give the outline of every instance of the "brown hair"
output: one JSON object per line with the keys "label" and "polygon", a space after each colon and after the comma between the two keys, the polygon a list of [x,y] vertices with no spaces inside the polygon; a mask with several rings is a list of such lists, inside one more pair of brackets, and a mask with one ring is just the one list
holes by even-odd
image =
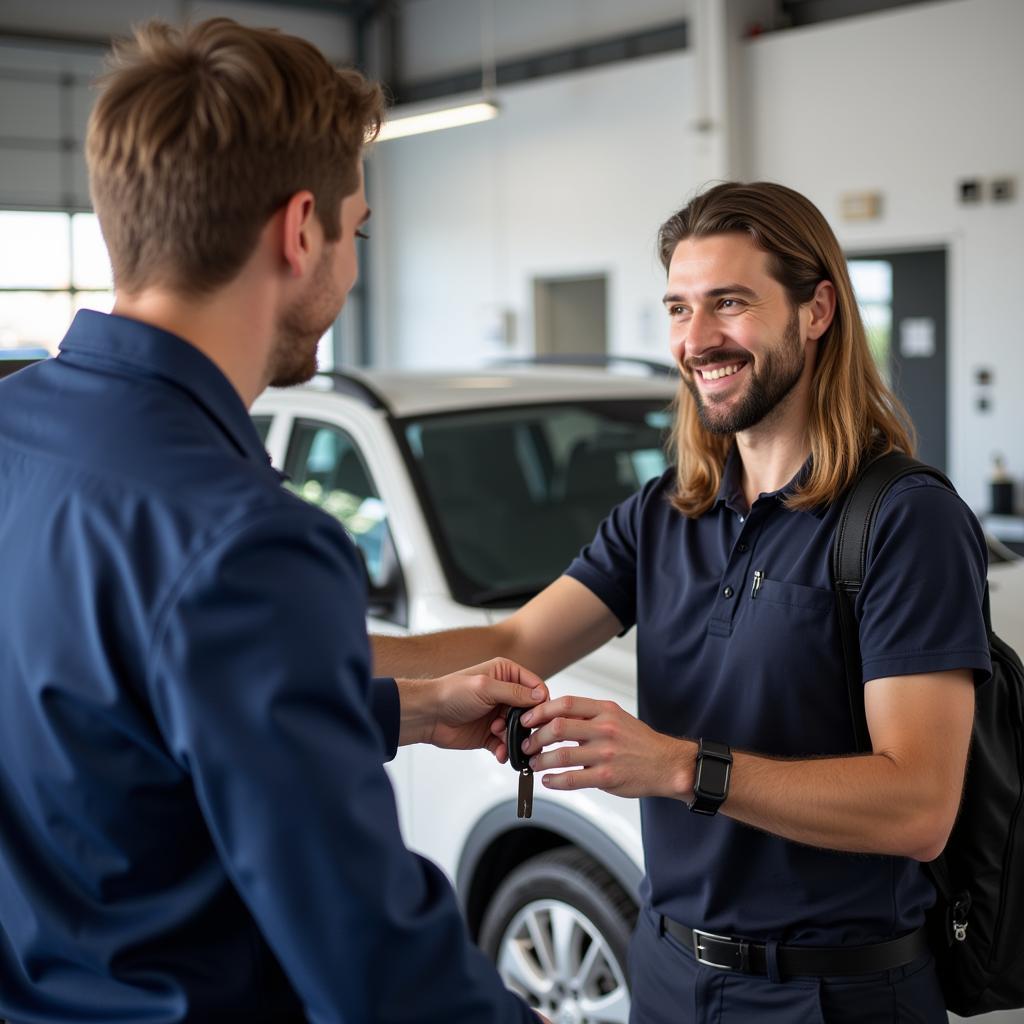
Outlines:
{"label": "brown hair", "polygon": [[135,28],[133,38],[115,43],[88,126],[86,148],[92,198],[110,255],[116,288],[132,293],[157,283],[190,295],[208,292],[234,278],[251,253],[268,218],[296,192],[307,188],[315,195],[317,216],[329,242],[340,238],[340,200],[357,189],[361,149],[379,130],[384,107],[381,89],[353,69],[336,70],[312,44],[275,30],[244,27],[227,18],[216,18],[179,29],[155,19]]}
{"label": "brown hair", "polygon": [[[810,474],[785,501],[789,508],[809,509],[832,501],[852,483],[864,453],[870,449],[880,454],[894,449],[914,454],[914,429],[908,413],[882,379],[873,360],[841,247],[823,215],[808,199],[793,190],[774,183],[721,183],[702,193],[664,223],[659,231],[658,252],[666,271],[679,241],[728,233],[743,233],[768,255],[768,272],[784,287],[793,308],[811,301],[819,282],[829,280],[836,290],[836,309],[832,323],[818,343],[818,354],[813,374],[809,427],[812,462]],[[710,509],[718,494],[725,460],[733,441],[732,436],[711,434],[700,422],[695,401],[682,383],[677,398],[673,445],[677,468],[677,487],[671,503],[686,516],[697,516]]]}

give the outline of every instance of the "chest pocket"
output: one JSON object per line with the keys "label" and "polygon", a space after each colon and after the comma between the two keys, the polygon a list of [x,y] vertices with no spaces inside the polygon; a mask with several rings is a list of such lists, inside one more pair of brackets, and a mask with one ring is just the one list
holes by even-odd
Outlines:
{"label": "chest pocket", "polygon": [[834,595],[831,589],[822,589],[763,577],[755,595],[755,601],[811,611],[832,612],[834,605]]}

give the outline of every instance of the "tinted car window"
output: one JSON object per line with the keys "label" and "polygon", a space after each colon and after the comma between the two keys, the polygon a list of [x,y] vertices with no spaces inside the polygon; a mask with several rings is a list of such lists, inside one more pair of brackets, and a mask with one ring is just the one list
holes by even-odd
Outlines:
{"label": "tinted car window", "polygon": [[663,444],[670,417],[662,404],[648,401],[609,401],[446,414],[407,421],[401,425],[454,595],[464,604],[517,604],[559,576],[610,510],[666,467]]}

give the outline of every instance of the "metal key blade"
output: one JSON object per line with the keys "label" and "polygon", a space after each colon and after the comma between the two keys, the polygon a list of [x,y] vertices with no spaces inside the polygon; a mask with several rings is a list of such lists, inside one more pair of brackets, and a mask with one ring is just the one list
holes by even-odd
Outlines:
{"label": "metal key blade", "polygon": [[533,793],[534,784],[532,770],[527,768],[520,771],[518,792],[517,813],[517,818],[532,818]]}

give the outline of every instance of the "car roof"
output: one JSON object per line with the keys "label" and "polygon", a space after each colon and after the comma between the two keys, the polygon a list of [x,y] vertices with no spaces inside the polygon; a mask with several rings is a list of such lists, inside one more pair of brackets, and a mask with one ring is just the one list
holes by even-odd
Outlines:
{"label": "car roof", "polygon": [[535,368],[505,367],[473,371],[352,371],[322,374],[302,387],[320,392],[334,392],[358,398],[371,406],[384,409],[399,418],[490,407],[497,408],[525,404],[555,404],[572,401],[637,400],[670,401],[678,387],[678,376],[666,374],[641,376],[608,372],[602,369],[581,369],[544,366]]}

